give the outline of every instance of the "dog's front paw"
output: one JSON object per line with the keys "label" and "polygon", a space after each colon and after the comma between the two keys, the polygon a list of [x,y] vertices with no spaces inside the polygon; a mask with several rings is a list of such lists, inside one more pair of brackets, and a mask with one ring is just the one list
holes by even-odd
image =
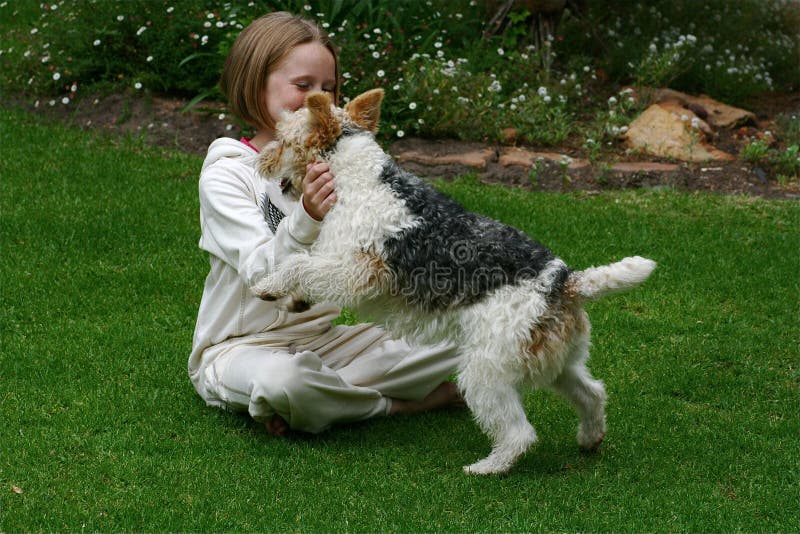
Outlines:
{"label": "dog's front paw", "polygon": [[505,473],[509,470],[512,464],[503,463],[499,463],[491,457],[489,457],[470,465],[464,466],[463,469],[466,474],[475,475],[493,475]]}
{"label": "dog's front paw", "polygon": [[597,452],[603,442],[605,435],[605,431],[601,432],[601,433],[592,435],[579,433],[578,440],[579,445],[582,451],[590,453]]}
{"label": "dog's front paw", "polygon": [[286,305],[286,309],[291,312],[300,313],[308,310],[311,306],[307,301],[294,297],[289,299]]}

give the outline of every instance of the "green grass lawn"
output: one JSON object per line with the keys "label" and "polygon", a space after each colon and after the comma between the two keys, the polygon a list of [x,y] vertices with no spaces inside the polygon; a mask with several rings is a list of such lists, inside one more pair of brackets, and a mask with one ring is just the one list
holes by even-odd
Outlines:
{"label": "green grass lawn", "polygon": [[800,271],[800,210],[795,202],[661,192],[625,192],[596,195],[531,193],[461,181],[440,186],[467,206],[521,228],[549,246],[576,269],[638,253],[659,261],[659,268],[643,288],[588,305],[594,328],[593,372],[608,385],[608,439],[598,455],[580,454],[574,438],[577,419],[565,402],[546,391],[529,394],[525,405],[542,439],[508,476],[484,478],[465,477],[460,468],[488,453],[488,442],[463,410],[379,420],[338,428],[317,437],[270,438],[247,418],[206,407],[193,391],[185,371],[207,260],[196,246],[199,235],[196,181],[201,159],[145,147],[136,140],[114,141],[42,123],[30,115],[0,110],[0,325],[0,532],[31,531],[645,531],[797,531],[800,524],[798,478],[798,303]]}

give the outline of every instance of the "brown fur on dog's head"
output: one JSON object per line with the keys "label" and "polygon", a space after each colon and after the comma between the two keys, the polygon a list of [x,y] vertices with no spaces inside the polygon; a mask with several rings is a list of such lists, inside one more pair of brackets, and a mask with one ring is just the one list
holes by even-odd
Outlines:
{"label": "brown fur on dog's head", "polygon": [[344,126],[354,126],[375,133],[378,128],[380,116],[380,108],[384,93],[382,89],[373,89],[358,96],[348,103],[344,109],[333,106],[330,95],[323,92],[313,92],[306,97],[305,106],[295,112],[286,112],[276,126],[276,140],[264,147],[258,165],[258,171],[269,179],[280,179],[285,192],[298,199],[302,191],[302,181],[305,175],[307,164],[319,159],[320,155],[338,140]]}

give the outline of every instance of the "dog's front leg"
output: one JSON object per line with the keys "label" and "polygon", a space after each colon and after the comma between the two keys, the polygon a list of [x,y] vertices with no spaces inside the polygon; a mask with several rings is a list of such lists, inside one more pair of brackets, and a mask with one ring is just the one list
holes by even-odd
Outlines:
{"label": "dog's front leg", "polygon": [[300,269],[307,264],[307,255],[296,254],[288,257],[283,263],[281,263],[275,271],[265,276],[251,287],[252,292],[264,300],[274,301],[290,295],[294,295],[298,292]]}
{"label": "dog's front leg", "polygon": [[464,467],[465,473],[481,475],[504,473],[509,470],[537,439],[534,429],[527,419],[517,385],[518,377],[506,370],[498,372],[498,367],[494,364],[492,357],[485,354],[472,356],[465,354],[465,358],[470,358],[458,376],[458,381],[466,402],[480,428],[492,439],[492,451],[487,457],[473,464]]}

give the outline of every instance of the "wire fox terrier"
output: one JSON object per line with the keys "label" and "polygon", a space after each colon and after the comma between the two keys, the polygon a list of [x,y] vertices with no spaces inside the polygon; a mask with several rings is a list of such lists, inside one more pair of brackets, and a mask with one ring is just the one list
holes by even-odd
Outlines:
{"label": "wire fox terrier", "polygon": [[280,299],[283,306],[295,310],[299,302],[331,302],[358,310],[361,315],[379,320],[391,333],[426,343],[447,340],[458,345],[462,359],[456,376],[459,388],[479,427],[491,438],[492,450],[487,457],[463,469],[470,474],[505,473],[538,438],[525,413],[521,397],[522,386],[550,387],[571,401],[581,418],[576,439],[583,450],[595,450],[606,433],[605,410],[606,394],[603,383],[593,378],[586,366],[590,343],[590,323],[582,302],[634,287],[648,278],[656,263],[641,257],[630,257],[612,264],[574,272],[549,250],[516,229],[467,210],[414,175],[400,168],[375,140],[383,91],[376,88],[357,97],[342,109],[333,105],[328,94],[316,93],[307,96],[305,108],[285,113],[278,123],[276,140],[265,147],[258,162],[258,170],[266,179],[281,180],[284,193],[298,199],[307,162],[328,161],[335,183],[338,200],[325,217],[318,237],[308,251],[293,254],[253,287],[253,292],[268,300]]}

